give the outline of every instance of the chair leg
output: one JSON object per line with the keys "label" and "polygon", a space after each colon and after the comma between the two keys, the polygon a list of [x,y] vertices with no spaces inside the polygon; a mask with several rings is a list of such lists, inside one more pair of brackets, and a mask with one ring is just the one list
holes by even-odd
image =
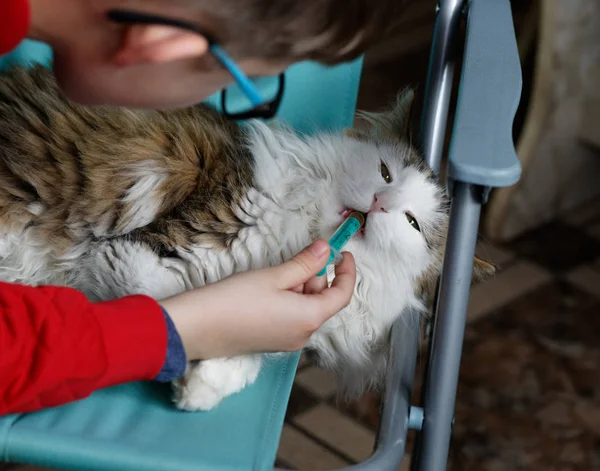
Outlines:
{"label": "chair leg", "polygon": [[460,363],[473,265],[481,208],[484,197],[484,188],[465,183],[455,182],[451,207],[449,231],[434,328],[424,401],[424,418],[418,451],[413,468],[419,471],[446,471],[453,418]]}

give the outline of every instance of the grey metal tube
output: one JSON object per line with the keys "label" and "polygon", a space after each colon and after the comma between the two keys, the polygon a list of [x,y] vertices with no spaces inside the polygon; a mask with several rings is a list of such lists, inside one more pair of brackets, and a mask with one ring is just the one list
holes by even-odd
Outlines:
{"label": "grey metal tube", "polygon": [[426,162],[436,174],[440,173],[450,98],[451,98],[453,80],[458,48],[458,36],[460,28],[464,0],[439,0],[439,5],[432,43],[424,103],[420,134],[423,155]]}
{"label": "grey metal tube", "polygon": [[454,185],[447,245],[431,349],[430,361],[428,370],[424,403],[425,412],[417,466],[420,471],[446,471],[447,464],[462,348],[477,235],[482,202],[482,187],[456,181]]}
{"label": "grey metal tube", "polygon": [[405,449],[412,388],[414,377],[418,347],[420,314],[409,309],[401,318],[397,319],[392,329],[391,338],[390,360],[387,366],[385,392],[380,424],[375,453],[366,461],[357,465],[345,468],[341,471],[394,471],[398,469],[404,456]]}
{"label": "grey metal tube", "polygon": [[[361,463],[344,468],[338,471],[396,471],[400,465],[404,455],[406,441],[412,385],[414,377],[419,334],[419,313],[409,311],[396,321],[391,333],[390,361],[387,366],[385,391],[381,421],[374,454],[368,459]],[[286,471],[276,467],[275,471]]]}

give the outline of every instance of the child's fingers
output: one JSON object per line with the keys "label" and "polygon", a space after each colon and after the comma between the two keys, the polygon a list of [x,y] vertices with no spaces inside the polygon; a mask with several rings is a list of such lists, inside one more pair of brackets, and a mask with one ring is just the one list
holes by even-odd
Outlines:
{"label": "child's fingers", "polygon": [[317,274],[326,264],[329,257],[330,248],[327,242],[323,240],[318,240],[287,261],[280,265],[269,268],[267,271],[274,279],[276,285],[281,289],[290,289],[306,282]]}
{"label": "child's fingers", "polygon": [[356,269],[353,256],[349,253],[343,253],[344,258],[342,263],[336,267],[336,275],[331,286],[314,295],[312,298],[316,304],[315,311],[320,315],[322,320],[331,317],[339,311],[348,305],[353,294],[356,278]]}
{"label": "child's fingers", "polygon": [[343,260],[341,264],[335,267],[335,276],[331,287],[341,286],[345,291],[350,287],[352,288],[351,293],[352,295],[356,279],[356,268],[353,255],[349,252],[342,252]]}
{"label": "child's fingers", "polygon": [[304,294],[317,294],[323,291],[327,286],[327,274],[322,276],[317,276],[310,279],[304,286]]}

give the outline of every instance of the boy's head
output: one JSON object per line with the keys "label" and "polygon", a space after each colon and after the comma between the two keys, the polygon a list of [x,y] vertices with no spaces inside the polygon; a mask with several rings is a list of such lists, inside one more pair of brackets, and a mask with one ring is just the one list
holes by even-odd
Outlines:
{"label": "boy's head", "polygon": [[165,108],[189,105],[200,101],[231,83],[232,79],[209,52],[206,38],[190,31],[158,25],[124,25],[111,22],[106,15],[110,9],[126,9],[184,21],[197,26],[228,52],[248,76],[276,75],[295,62],[309,59],[332,65],[358,57],[375,38],[383,34],[403,0],[107,0],[31,0],[32,20],[31,37],[47,42],[54,48],[54,70],[61,87],[71,99],[90,104],[119,104],[128,106]]}

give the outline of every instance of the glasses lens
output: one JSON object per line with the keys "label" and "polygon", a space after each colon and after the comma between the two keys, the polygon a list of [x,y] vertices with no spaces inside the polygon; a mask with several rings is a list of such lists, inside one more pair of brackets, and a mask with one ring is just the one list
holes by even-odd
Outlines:
{"label": "glasses lens", "polygon": [[252,114],[259,117],[272,108],[272,105],[277,103],[281,97],[281,92],[282,80],[278,75],[271,77],[263,77],[250,79],[258,90],[263,100],[263,104],[257,108],[252,104],[238,84],[233,84],[227,88],[221,98],[221,105],[225,113],[231,116]]}

